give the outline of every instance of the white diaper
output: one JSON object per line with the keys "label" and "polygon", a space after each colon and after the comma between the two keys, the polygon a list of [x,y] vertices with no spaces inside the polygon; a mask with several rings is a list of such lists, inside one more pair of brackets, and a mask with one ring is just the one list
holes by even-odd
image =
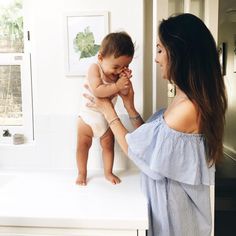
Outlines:
{"label": "white diaper", "polygon": [[88,110],[83,110],[79,113],[79,117],[88,125],[90,126],[93,132],[93,136],[99,138],[103,136],[108,129],[109,127],[108,123],[105,118],[104,115],[99,112],[87,109]]}

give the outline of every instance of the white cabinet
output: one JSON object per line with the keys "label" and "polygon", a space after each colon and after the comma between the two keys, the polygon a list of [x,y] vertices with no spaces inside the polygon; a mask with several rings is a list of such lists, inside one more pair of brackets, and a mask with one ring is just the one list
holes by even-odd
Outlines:
{"label": "white cabinet", "polygon": [[78,186],[74,184],[74,174],[70,172],[18,172],[2,171],[0,174],[0,205],[0,236],[138,236],[146,236],[145,232],[148,227],[148,216],[146,200],[140,190],[140,184],[139,175],[137,171],[126,172],[125,175],[119,175],[123,181],[118,185],[112,185],[105,180],[103,174],[99,172],[90,173],[90,179],[89,184],[85,187]]}
{"label": "white cabinet", "polygon": [[146,234],[145,230],[130,230],[112,229],[108,230],[94,229],[85,229],[53,228],[46,228],[26,227],[0,227],[0,236],[145,236]]}

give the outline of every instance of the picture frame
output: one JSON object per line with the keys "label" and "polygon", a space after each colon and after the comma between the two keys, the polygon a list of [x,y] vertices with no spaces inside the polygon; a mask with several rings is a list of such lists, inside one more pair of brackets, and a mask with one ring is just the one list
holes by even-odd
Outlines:
{"label": "picture frame", "polygon": [[82,77],[86,76],[87,71],[90,64],[96,61],[97,54],[101,43],[103,38],[108,34],[109,30],[109,24],[108,20],[109,14],[107,11],[101,11],[97,12],[69,12],[65,13],[65,64],[66,76],[73,77]]}
{"label": "picture frame", "polygon": [[218,51],[219,55],[219,59],[221,67],[222,75],[224,76],[226,73],[226,44],[225,42],[221,42],[223,43],[219,44]]}

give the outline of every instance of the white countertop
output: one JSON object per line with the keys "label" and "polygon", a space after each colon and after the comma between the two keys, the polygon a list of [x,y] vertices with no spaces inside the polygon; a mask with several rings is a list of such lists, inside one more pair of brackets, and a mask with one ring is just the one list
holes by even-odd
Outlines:
{"label": "white countertop", "polygon": [[81,228],[126,229],[148,229],[148,217],[146,200],[141,192],[140,185],[139,173],[135,171],[131,172],[123,172],[117,173],[122,180],[121,184],[113,185],[106,181],[102,173],[89,173],[89,181],[87,187],[74,185],[76,174],[68,171],[41,172],[25,171],[27,172],[5,171],[0,171],[0,226],[60,227]]}

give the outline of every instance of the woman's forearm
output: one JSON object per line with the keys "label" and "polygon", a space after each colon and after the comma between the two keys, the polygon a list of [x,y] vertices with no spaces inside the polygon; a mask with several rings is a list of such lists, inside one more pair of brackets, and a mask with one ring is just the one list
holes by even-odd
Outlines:
{"label": "woman's forearm", "polygon": [[144,122],[142,118],[139,113],[138,113],[134,107],[130,108],[126,108],[127,112],[129,116],[129,118],[131,122],[135,129],[141,126]]}
{"label": "woman's forearm", "polygon": [[142,118],[139,114],[135,108],[134,101],[134,93],[132,85],[132,83],[131,82],[131,86],[127,95],[125,95],[121,93],[120,95],[123,101],[124,106],[129,116],[131,122],[135,129],[142,125],[144,122]]}
{"label": "woman's forearm", "polygon": [[[128,145],[126,140],[125,137],[128,132],[120,120],[115,110],[113,109],[110,110],[110,111],[105,114],[105,116],[114,135],[119,145],[126,155],[128,155]],[[137,111],[133,108],[134,109],[127,109],[128,114],[131,121],[134,127],[137,128],[143,124],[144,122],[143,120]]]}
{"label": "woman's forearm", "polygon": [[124,126],[120,120],[115,110],[109,111],[105,116],[113,133],[115,137],[115,138],[123,151],[124,151],[125,154],[128,155],[128,145],[126,141],[125,137],[128,132],[126,128]]}

